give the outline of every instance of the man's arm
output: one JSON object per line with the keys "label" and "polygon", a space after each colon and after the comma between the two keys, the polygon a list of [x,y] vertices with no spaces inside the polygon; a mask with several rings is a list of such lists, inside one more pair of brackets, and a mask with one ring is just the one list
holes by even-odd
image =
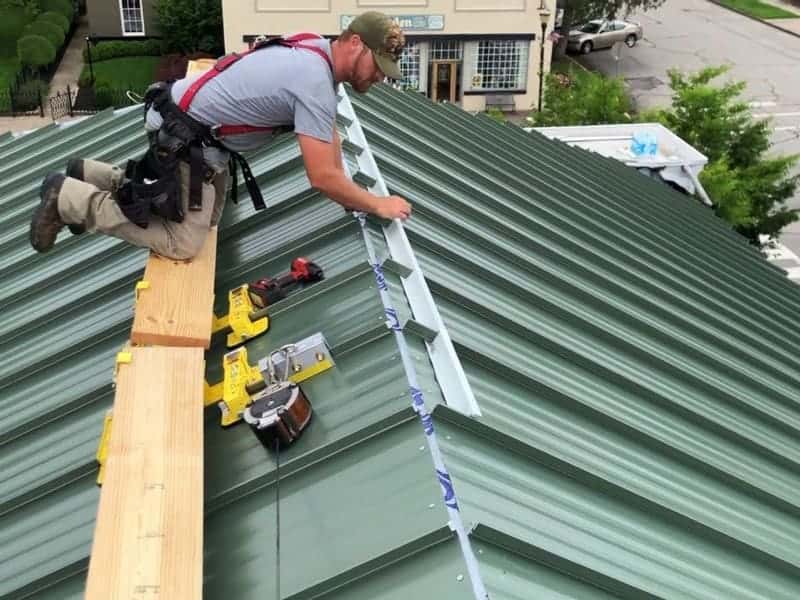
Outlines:
{"label": "man's arm", "polygon": [[392,219],[396,218],[407,219],[411,213],[411,205],[404,199],[398,196],[378,197],[363,189],[349,179],[345,174],[342,163],[340,142],[337,131],[334,129],[333,143],[328,143],[310,136],[297,134],[308,177],[313,187],[348,209],[371,213],[383,218]]}
{"label": "man's arm", "polygon": [[333,140],[335,148],[335,152],[337,161],[337,165],[340,170],[344,172],[343,158],[341,144],[341,140],[334,122],[333,135]]}

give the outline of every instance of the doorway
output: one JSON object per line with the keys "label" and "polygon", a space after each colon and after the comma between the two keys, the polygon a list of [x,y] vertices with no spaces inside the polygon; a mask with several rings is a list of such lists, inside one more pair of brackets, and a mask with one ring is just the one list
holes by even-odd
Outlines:
{"label": "doorway", "polygon": [[430,62],[429,83],[429,96],[435,102],[447,101],[451,103],[456,103],[458,99],[460,91],[460,61],[454,60],[433,60]]}

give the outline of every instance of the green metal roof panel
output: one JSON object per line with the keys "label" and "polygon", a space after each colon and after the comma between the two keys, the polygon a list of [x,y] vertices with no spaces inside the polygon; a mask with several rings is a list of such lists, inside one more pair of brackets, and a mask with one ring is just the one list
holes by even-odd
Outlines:
{"label": "green metal roof panel", "polygon": [[[701,206],[612,161],[450,108],[435,108],[411,94],[397,95],[380,90],[358,102],[359,114],[389,187],[415,202],[415,218],[408,225],[412,241],[482,409],[483,436],[499,440],[493,461],[475,440],[447,445],[456,487],[471,520],[495,526],[533,544],[553,525],[540,518],[537,500],[548,507],[570,495],[559,483],[553,492],[533,492],[531,458],[515,478],[499,470],[511,463],[506,436],[558,462],[555,470],[578,469],[622,490],[622,506],[653,502],[648,514],[681,525],[652,543],[652,564],[625,561],[625,573],[609,563],[595,568],[618,581],[633,581],[645,593],[668,597],[796,597],[800,578],[798,566],[797,444],[800,336],[791,316],[800,298],[798,290]],[[607,543],[608,529],[598,515],[583,526],[589,539],[567,529],[554,536],[557,554]],[[673,560],[697,546],[739,586],[715,589],[713,570],[685,569]],[[617,565],[628,551],[640,555],[639,540],[619,538],[601,554]],[[515,493],[531,498],[529,510],[495,508]],[[576,505],[559,517],[561,523],[577,523],[588,511]],[[473,471],[486,479],[468,484],[459,478]],[[639,518],[618,508],[622,525]],[[462,464],[460,450],[477,463]],[[659,532],[656,520],[647,531]]]}
{"label": "green metal roof panel", "polygon": [[[387,185],[415,203],[407,232],[484,416],[470,420],[445,406],[422,339],[436,333],[413,319],[405,329],[433,415],[491,598],[790,598],[800,591],[798,480],[799,445],[800,337],[792,315],[800,305],[799,290],[702,206],[614,161],[381,86],[352,100]],[[333,348],[337,368],[303,385],[315,408],[313,426],[281,459],[282,591],[293,598],[472,598],[464,563],[447,520],[423,435],[412,411],[398,349],[385,320],[359,228],[351,216],[309,188],[297,144],[287,135],[250,162],[271,210],[255,214],[242,186],[239,205],[227,208],[218,243],[217,311],[224,310],[227,290],[245,281],[285,271],[292,257],[306,254],[324,266],[327,279],[273,306],[271,332],[247,344],[251,363],[278,346],[321,329]],[[52,126],[0,146],[0,306],[6,317],[0,327],[0,593],[0,599],[81,597],[98,499],[94,454],[104,412],[111,405],[114,356],[129,334],[134,283],[142,274],[146,253],[102,236],[63,237],[49,256],[37,256],[27,246],[28,221],[43,174],[76,154],[120,162],[143,151],[140,110],[104,113],[65,129]],[[206,412],[205,598],[274,598],[275,462],[245,426],[221,429],[215,407]],[[413,318],[400,286],[400,265],[386,271],[402,323]],[[209,382],[219,381],[223,341],[217,336],[207,356]],[[357,168],[360,147],[345,140],[346,161],[358,181],[375,183]],[[389,253],[377,223],[369,232],[382,260]]]}

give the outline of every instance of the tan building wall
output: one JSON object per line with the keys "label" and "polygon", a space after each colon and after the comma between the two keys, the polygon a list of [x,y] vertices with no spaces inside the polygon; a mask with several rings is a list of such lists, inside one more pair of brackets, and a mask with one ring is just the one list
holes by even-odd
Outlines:
{"label": "tan building wall", "polygon": [[[310,31],[329,36],[337,36],[352,17],[369,10],[379,10],[399,19],[406,33],[408,45],[402,65],[406,78],[401,84],[441,100],[454,100],[467,110],[480,111],[486,109],[487,103],[521,111],[529,110],[537,105],[541,62],[542,22],[547,24],[545,37],[552,31],[556,0],[249,0],[223,0],[226,51],[242,50],[256,35],[275,35],[300,31]],[[551,44],[545,41],[544,72],[549,72]]]}
{"label": "tan building wall", "polygon": [[86,0],[86,14],[89,25],[89,32],[91,36],[112,38],[150,36],[157,36],[161,34],[157,26],[156,11],[153,0],[140,0],[139,5],[143,21],[143,33],[132,34],[124,34],[122,25],[120,0]]}

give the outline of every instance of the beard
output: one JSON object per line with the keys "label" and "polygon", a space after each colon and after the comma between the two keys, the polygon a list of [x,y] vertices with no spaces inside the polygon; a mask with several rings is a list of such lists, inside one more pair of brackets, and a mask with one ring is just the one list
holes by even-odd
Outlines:
{"label": "beard", "polygon": [[352,86],[355,91],[362,94],[368,91],[372,84],[372,80],[359,80],[351,83]]}

